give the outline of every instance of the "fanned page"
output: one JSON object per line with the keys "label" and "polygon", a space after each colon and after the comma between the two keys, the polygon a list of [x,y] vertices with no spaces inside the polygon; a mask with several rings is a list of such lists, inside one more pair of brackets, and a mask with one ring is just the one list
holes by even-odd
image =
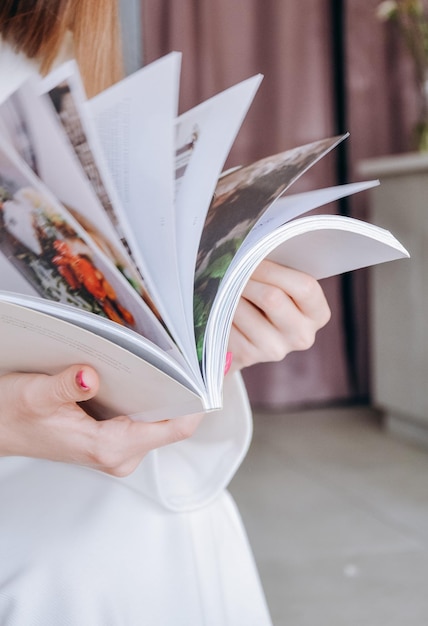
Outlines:
{"label": "fanned page", "polygon": [[303,217],[280,228],[266,243],[269,258],[277,262],[310,274],[319,279],[373,265],[409,257],[409,253],[405,249],[388,231],[356,219],[337,215]]}
{"label": "fanned page", "polygon": [[379,181],[367,181],[288,196],[278,200],[257,223],[247,237],[224,275],[211,309],[206,329],[203,355],[204,376],[210,395],[210,402],[220,402],[222,383],[219,368],[224,359],[233,315],[244,287],[258,264],[265,258],[309,274],[319,279],[368,266],[408,257],[408,252],[389,231],[356,219],[337,215],[314,215],[298,217],[307,212],[355,193],[363,191],[377,185]]}
{"label": "fanned page", "polygon": [[[92,238],[95,243],[122,273],[149,305],[155,308],[148,295],[147,290],[135,264],[117,233],[104,206],[95,192],[87,176],[87,170],[92,169],[92,162],[88,163],[85,170],[56,115],[49,99],[37,92],[37,83],[30,82],[24,85],[0,106],[0,121],[4,126],[3,136],[7,136],[9,140],[25,161],[70,212]],[[78,118],[73,116],[70,126],[70,134],[80,137]],[[80,152],[88,152],[87,148],[80,139]]]}
{"label": "fanned page", "polygon": [[195,358],[193,315],[193,286],[195,265],[199,243],[205,219],[221,172],[229,152],[262,79],[262,75],[256,75],[220,93],[180,116],[176,123],[176,186],[177,244],[179,275],[189,333]]}
{"label": "fanned page", "polygon": [[194,286],[194,327],[199,360],[202,361],[205,329],[218,288],[234,256],[250,231],[272,203],[288,189],[298,178],[347,136],[343,135],[318,141],[271,156],[245,167],[240,168],[221,178],[215,190],[215,196],[208,211],[203,229],[197,256]]}
{"label": "fanned page", "polygon": [[77,65],[75,61],[68,61],[54,70],[39,83],[39,90],[41,94],[47,94],[52,102],[57,117],[69,141],[69,146],[78,160],[85,176],[92,188],[105,212],[105,216],[110,222],[122,244],[130,255],[134,254],[130,241],[132,234],[127,216],[122,205],[103,153],[96,130],[85,112],[86,97]]}
{"label": "fanned page", "polygon": [[17,285],[25,293],[32,295],[36,292],[41,296],[50,300],[71,304],[78,308],[106,317],[141,334],[166,351],[175,353],[177,349],[161,323],[132,286],[72,215],[56,198],[2,136],[0,140],[0,258],[2,266],[10,264],[26,279]]}
{"label": "fanned page", "polygon": [[131,243],[143,275],[150,291],[170,332],[185,355],[189,344],[178,275],[176,243],[176,219],[174,205],[174,121],[177,115],[180,61],[181,54],[172,53],[143,68],[87,102],[86,110],[95,125],[104,154],[132,230]]}
{"label": "fanned page", "polygon": [[372,180],[346,184],[295,194],[287,194],[277,199],[264,213],[249,232],[242,243],[228,268],[226,275],[232,272],[243,256],[249,254],[277,229],[294,219],[313,210],[360,192],[365,191],[379,185],[379,180]]}

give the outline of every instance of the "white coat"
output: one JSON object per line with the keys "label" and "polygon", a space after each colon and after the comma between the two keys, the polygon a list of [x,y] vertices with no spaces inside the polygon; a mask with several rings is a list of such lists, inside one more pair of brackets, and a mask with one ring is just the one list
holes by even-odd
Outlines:
{"label": "white coat", "polygon": [[[151,452],[130,477],[117,479],[93,470],[55,462],[17,457],[0,459],[0,625],[6,626],[269,626],[271,621],[240,517],[226,487],[245,455],[251,438],[251,413],[240,375],[226,377],[224,410],[205,417],[196,434],[191,439]],[[0,102],[37,68],[0,41]]]}

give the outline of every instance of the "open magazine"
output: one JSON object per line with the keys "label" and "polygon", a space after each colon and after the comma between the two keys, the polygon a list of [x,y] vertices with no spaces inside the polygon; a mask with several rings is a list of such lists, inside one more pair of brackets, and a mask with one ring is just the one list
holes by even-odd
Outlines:
{"label": "open magazine", "polygon": [[172,53],[143,68],[89,101],[86,97],[75,62],[68,62],[43,79],[30,79],[0,106],[0,371],[54,372],[74,362],[93,364],[101,376],[100,391],[91,410],[103,419],[125,413],[137,419],[154,420],[221,407],[225,356],[234,311],[248,279],[262,259],[267,258],[320,278],[408,256],[402,245],[387,230],[344,216],[307,213],[351,194],[372,188],[378,181],[361,182],[292,195],[287,192],[293,183],[346,137],[326,138],[223,173],[227,156],[262,78],[257,75],[224,91],[180,116],[178,112],[180,53]]}

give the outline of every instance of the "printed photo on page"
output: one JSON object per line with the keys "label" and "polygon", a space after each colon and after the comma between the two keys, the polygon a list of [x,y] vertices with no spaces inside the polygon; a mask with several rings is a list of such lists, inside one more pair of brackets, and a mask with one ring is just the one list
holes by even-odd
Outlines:
{"label": "printed photo on page", "polygon": [[0,251],[42,297],[71,305],[102,316],[135,330],[167,351],[171,342],[163,327],[135,291],[105,256],[100,252],[77,222],[44,186],[8,144],[0,143]]}
{"label": "printed photo on page", "polygon": [[199,357],[201,358],[203,340],[208,317],[220,283],[240,246],[252,228],[267,209],[287,188],[310,167],[338,143],[338,137],[312,143],[265,158],[249,166],[240,168],[221,178],[216,188],[215,194],[206,218],[201,238],[197,257],[194,288],[194,312],[195,332]]}
{"label": "printed photo on page", "polygon": [[[111,204],[100,179],[89,147],[82,132],[77,111],[68,108],[67,116],[69,133],[73,137],[77,147],[73,146],[59,123],[53,107],[45,96],[37,96],[31,86],[25,85],[0,106],[0,119],[7,130],[8,138],[20,155],[37,175],[45,182],[67,209],[91,237],[93,241],[123,275],[159,318],[157,310],[148,293],[143,280],[128,252],[115,230],[105,206],[99,199],[101,194],[106,205]],[[99,179],[98,194],[94,193],[92,181],[88,180],[90,172],[94,179]],[[65,170],[68,176],[62,175]]]}

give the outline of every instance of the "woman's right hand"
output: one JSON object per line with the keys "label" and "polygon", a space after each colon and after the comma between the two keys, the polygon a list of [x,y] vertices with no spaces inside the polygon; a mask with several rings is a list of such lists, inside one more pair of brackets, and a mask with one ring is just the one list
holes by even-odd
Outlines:
{"label": "woman's right hand", "polygon": [[202,414],[190,415],[155,423],[136,422],[125,416],[121,416],[105,421],[98,421],[89,416],[79,404],[95,396],[99,386],[98,374],[91,367],[75,365],[55,375],[12,373],[0,377],[0,456],[24,456],[78,464],[94,468],[115,476],[125,476],[131,473],[150,450],[188,438],[194,433],[202,418]]}

